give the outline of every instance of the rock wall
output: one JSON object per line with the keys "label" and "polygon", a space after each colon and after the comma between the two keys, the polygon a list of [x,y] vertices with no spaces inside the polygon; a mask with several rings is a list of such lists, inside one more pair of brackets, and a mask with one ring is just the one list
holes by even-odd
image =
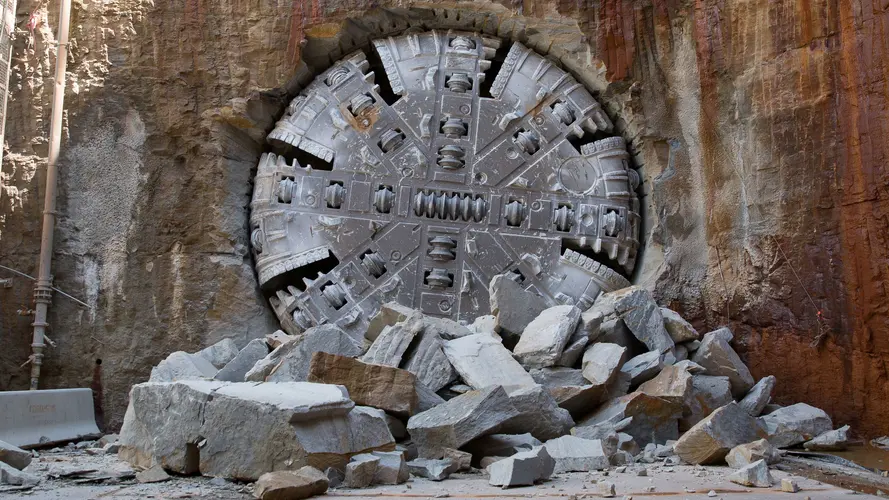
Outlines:
{"label": "rock wall", "polygon": [[[643,180],[646,244],[635,279],[704,330],[729,323],[737,334],[736,344],[757,377],[776,374],[778,401],[805,401],[825,408],[839,425],[850,423],[864,435],[889,433],[889,382],[884,361],[889,354],[887,147],[887,98],[889,6],[884,2],[837,0],[667,0],[411,2],[369,0],[215,1],[80,0],[74,4],[55,267],[55,285],[90,305],[86,308],[55,294],[42,387],[88,386],[100,358],[106,423],[113,427],[121,423],[128,385],[147,379],[152,365],[174,350],[193,350],[227,336],[242,344],[275,328],[276,322],[257,290],[248,248],[247,213],[252,174],[265,134],[301,81],[374,37],[416,28],[472,28],[522,42],[558,60],[597,93],[633,149]],[[20,1],[0,197],[0,264],[36,276],[51,92],[52,60],[57,2]],[[27,388],[31,319],[16,312],[31,306],[32,282],[15,276],[12,288],[0,289],[0,389]],[[26,27],[32,11],[42,19],[33,33]]]}

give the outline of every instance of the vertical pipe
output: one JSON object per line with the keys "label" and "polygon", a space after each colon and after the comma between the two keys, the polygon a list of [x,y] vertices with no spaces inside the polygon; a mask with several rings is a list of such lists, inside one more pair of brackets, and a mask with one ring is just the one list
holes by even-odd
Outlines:
{"label": "vertical pipe", "polygon": [[38,277],[35,288],[35,315],[32,345],[32,360],[30,390],[37,390],[43,356],[44,340],[47,324],[47,314],[51,299],[52,285],[51,264],[53,252],[53,242],[56,208],[56,195],[59,153],[61,140],[69,28],[71,0],[61,0],[58,34],[57,38],[58,42],[51,122],[49,154],[47,168],[40,257]]}

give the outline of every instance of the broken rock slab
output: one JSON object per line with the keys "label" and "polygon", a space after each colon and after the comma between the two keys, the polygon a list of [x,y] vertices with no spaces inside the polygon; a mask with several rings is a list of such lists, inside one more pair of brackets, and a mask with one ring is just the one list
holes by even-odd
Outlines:
{"label": "broken rock slab", "polygon": [[732,482],[744,486],[766,488],[770,487],[774,481],[769,472],[768,466],[764,460],[760,460],[745,466],[728,476],[728,479]]}
{"label": "broken rock slab", "polygon": [[580,310],[572,305],[558,305],[544,310],[533,320],[527,325],[513,351],[515,357],[525,368],[542,368],[555,365],[560,359],[567,344],[576,329],[580,316]]}
{"label": "broken rock slab", "polygon": [[306,380],[309,372],[312,354],[316,352],[323,352],[345,356],[358,357],[364,351],[362,341],[353,338],[335,325],[326,324],[310,328],[289,342],[278,347],[257,363],[245,376],[245,381],[262,382],[298,382]]}
{"label": "broken rock slab", "polygon": [[217,369],[222,369],[226,364],[237,356],[239,350],[233,340],[229,338],[225,338],[218,342],[195,353],[195,355],[204,358],[209,362]]}
{"label": "broken rock slab", "polygon": [[672,365],[666,367],[652,379],[642,384],[638,389],[638,391],[653,397],[661,398],[671,402],[683,409],[688,406],[692,394],[693,386],[693,376],[685,370]]}
{"label": "broken rock slab", "polygon": [[203,357],[191,354],[182,351],[178,351],[171,354],[165,359],[152,368],[149,382],[171,382],[179,380],[190,380],[211,379],[216,375],[217,370],[208,360]]}
{"label": "broken rock slab", "polygon": [[276,471],[263,474],[254,485],[254,498],[262,500],[298,500],[325,493],[328,488],[329,481],[326,475],[314,467],[306,466],[294,471]]}
{"label": "broken rock slab", "polygon": [[476,389],[480,389],[493,386],[535,386],[534,380],[503,345],[492,337],[482,334],[476,334],[444,342],[444,352],[453,367],[466,383]]}
{"label": "broken rock slab", "polygon": [[767,439],[775,446],[779,448],[789,447],[805,442],[832,430],[833,426],[830,417],[822,410],[804,403],[798,403],[777,410],[760,418],[768,435]]}
{"label": "broken rock slab", "polygon": [[609,459],[603,448],[601,440],[590,440],[568,435],[547,441],[544,446],[549,454],[555,461],[554,473],[571,472],[585,472],[605,469],[610,466]]}
{"label": "broken rock slab", "polygon": [[413,416],[408,421],[407,428],[412,440],[417,444],[421,457],[433,458],[440,455],[446,448],[458,449],[477,437],[492,433],[505,422],[514,417],[519,416],[520,412],[513,407],[505,390],[500,385],[465,393],[433,408]]}
{"label": "broken rock slab", "polygon": [[781,452],[765,439],[760,439],[752,442],[739,445],[732,448],[726,456],[725,460],[728,465],[733,468],[740,468],[753,463],[759,460],[765,460],[767,464],[774,464],[779,462],[781,458]]}
{"label": "broken rock slab", "polygon": [[680,431],[686,431],[709,415],[716,409],[726,405],[733,401],[729,378],[695,374],[692,378],[692,384],[691,393],[683,412],[683,417],[680,421]]}
{"label": "broken rock slab", "polygon": [[605,294],[598,300],[613,304],[614,310],[623,320],[627,327],[637,339],[646,345],[648,349],[660,353],[665,353],[673,349],[674,343],[665,327],[661,310],[657,305],[650,291],[634,286],[613,292]]}
{"label": "broken rock slab", "polygon": [[721,462],[733,447],[754,441],[765,437],[765,432],[755,418],[751,416],[736,403],[734,402],[716,410],[687,431],[674,445],[674,452],[690,464],[709,464]]}
{"label": "broken rock slab", "polygon": [[703,367],[708,375],[715,376],[725,376],[729,378],[733,397],[737,399],[743,398],[754,385],[754,380],[749,370],[725,338],[732,333],[725,334],[726,328],[706,334],[699,349],[692,355],[691,360]]}
{"label": "broken rock slab", "polygon": [[373,485],[373,479],[381,458],[369,453],[362,453],[352,457],[350,462],[346,465],[343,486],[346,488],[365,488]]}
{"label": "broken rock slab", "polygon": [[547,479],[552,475],[555,468],[555,461],[549,455],[545,447],[541,446],[528,451],[521,452],[488,465],[487,470],[489,477],[489,484],[506,488],[514,486],[521,486],[530,485]]}
{"label": "broken rock slab", "polygon": [[[415,342],[403,358],[399,366],[403,369],[415,374],[420,381],[433,391],[438,391],[457,379],[457,374],[443,350],[443,338],[439,332],[443,330],[429,327],[430,320],[438,318],[425,318],[427,325],[419,335],[419,341]],[[454,328],[466,328],[448,319],[442,319],[435,324],[453,323]],[[471,334],[467,330],[465,336]]]}
{"label": "broken rock slab", "polygon": [[526,327],[542,312],[547,308],[546,299],[530,291],[524,289],[521,284],[516,282],[505,273],[494,277],[491,281],[489,287],[489,292],[491,311],[495,319],[495,329],[510,345],[514,345],[519,339]]}
{"label": "broken rock slab", "polygon": [[776,377],[772,375],[765,377],[755,384],[743,399],[738,404],[743,408],[752,416],[757,417],[761,414],[765,407],[769,403],[774,388],[776,384]]}
{"label": "broken rock slab", "polygon": [[6,442],[0,440],[0,461],[9,465],[19,470],[22,470],[30,464],[32,459],[31,453]]}
{"label": "broken rock slab", "polygon": [[535,385],[528,387],[522,387],[514,390],[508,394],[510,405],[518,412],[516,416],[509,418],[498,427],[497,433],[511,434],[530,433],[536,438],[543,441],[567,434],[575,423],[568,410],[561,408],[556,401],[543,386]]}
{"label": "broken rock slab", "polygon": [[356,404],[378,408],[405,419],[418,411],[417,378],[412,372],[388,366],[367,364],[353,358],[320,352],[313,354],[307,381],[325,384],[343,385],[347,390],[350,397]]}
{"label": "broken rock slab", "polygon": [[545,387],[560,407],[568,410],[573,418],[580,418],[587,415],[598,407],[607,395],[606,386],[590,384],[583,376],[582,370],[562,367],[553,367],[534,370],[530,372],[534,380]]}
{"label": "broken rock slab", "polygon": [[655,351],[649,351],[649,352],[641,354],[630,359],[621,366],[620,370],[628,375],[631,380],[631,388],[639,385],[650,380],[659,374],[664,367],[663,356],[659,353]]}
{"label": "broken rock slab", "polygon": [[368,340],[375,341],[382,332],[385,327],[394,325],[404,321],[412,316],[420,316],[420,312],[403,305],[397,302],[389,302],[383,304],[375,316],[370,320],[365,336]]}
{"label": "broken rock slab", "polygon": [[621,366],[626,362],[627,350],[626,348],[616,344],[606,343],[595,343],[588,347],[584,353],[582,361],[582,374],[591,384],[603,386],[611,382],[619,371]]}
{"label": "broken rock slab", "polygon": [[849,437],[848,433],[850,429],[849,425],[846,425],[841,428],[824,433],[811,440],[804,443],[804,449],[811,451],[843,451],[848,447],[849,441]]}
{"label": "broken rock slab", "polygon": [[[592,425],[611,424],[615,425],[627,418],[632,417],[629,423],[623,428],[623,432],[633,436],[640,446],[644,446],[650,443],[661,443],[678,438],[678,420],[683,410],[673,403],[661,398],[653,397],[639,392],[635,392],[624,396],[613,399],[605,403],[594,413],[578,423],[578,428]],[[583,431],[577,429],[571,433],[578,436],[583,436]]]}
{"label": "broken rock slab", "polygon": [[170,477],[159,463],[153,466],[136,474],[136,480],[140,483],[154,483],[166,481],[170,479]]}
{"label": "broken rock slab", "polygon": [[6,484],[14,486],[33,486],[38,484],[41,480],[41,478],[37,476],[20,470],[4,462],[0,462],[0,484]]}
{"label": "broken rock slab", "polygon": [[661,307],[660,309],[664,322],[664,326],[672,340],[677,344],[692,341],[698,340],[700,336],[696,329],[676,312],[670,309]]}
{"label": "broken rock slab", "polygon": [[235,382],[243,382],[246,374],[255,364],[269,354],[268,346],[265,340],[259,339],[253,339],[216,373],[214,378],[217,380]]}
{"label": "broken rock slab", "polygon": [[377,465],[373,480],[373,484],[390,485],[400,484],[405,482],[409,479],[410,473],[402,453],[398,451],[373,451],[372,454],[380,459]]}
{"label": "broken rock slab", "polygon": [[429,459],[419,458],[407,463],[408,468],[411,474],[419,477],[423,477],[435,481],[441,481],[448,478],[452,472],[456,472],[457,468],[456,464],[451,459]]}

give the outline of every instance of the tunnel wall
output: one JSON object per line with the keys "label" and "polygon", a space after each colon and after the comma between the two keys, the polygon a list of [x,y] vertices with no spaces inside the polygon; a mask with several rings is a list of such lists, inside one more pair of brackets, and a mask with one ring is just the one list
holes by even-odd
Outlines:
{"label": "tunnel wall", "polygon": [[[519,41],[554,58],[594,91],[632,147],[634,163],[641,173],[645,246],[635,278],[704,331],[728,323],[736,333],[735,343],[756,376],[777,375],[777,402],[804,401],[827,409],[838,424],[850,423],[863,435],[889,434],[889,383],[886,365],[889,347],[887,117],[889,6],[884,2],[837,0],[679,0],[409,2],[369,0],[219,1],[82,0],[74,3],[54,270],[56,286],[89,304],[89,308],[55,295],[42,387],[90,386],[100,358],[106,424],[113,428],[121,423],[128,386],[147,379],[151,367],[173,350],[194,350],[227,336],[241,343],[275,330],[276,321],[257,290],[249,251],[247,224],[251,179],[266,134],[292,94],[314,73],[373,38],[412,29],[473,29]],[[54,29],[58,3],[19,2],[0,201],[0,264],[36,276],[52,85]],[[31,318],[19,313],[31,307],[32,282],[0,270],[0,277],[13,277],[13,287],[0,289],[0,389],[27,388]],[[42,20],[32,33],[27,26],[32,11]]]}

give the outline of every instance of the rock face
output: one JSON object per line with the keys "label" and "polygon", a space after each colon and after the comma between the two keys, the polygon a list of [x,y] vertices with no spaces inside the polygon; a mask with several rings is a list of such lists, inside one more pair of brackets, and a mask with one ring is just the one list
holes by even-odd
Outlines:
{"label": "rock face", "polygon": [[505,422],[522,414],[512,406],[506,392],[502,387],[496,386],[466,393],[424,412],[415,415],[408,420],[407,429],[413,440],[418,446],[422,457],[431,457],[438,456],[447,448],[457,449],[477,437],[492,433]]}
{"label": "rock face", "polygon": [[802,443],[832,430],[832,422],[829,416],[822,410],[803,403],[798,403],[777,410],[760,418],[768,435],[768,440],[775,446],[780,448],[787,447]]}
{"label": "rock face", "polygon": [[548,479],[552,474],[555,468],[555,461],[549,455],[545,447],[537,447],[532,450],[518,453],[512,456],[493,463],[486,468],[489,475],[489,484],[506,488],[514,486],[530,485],[542,480]]}
{"label": "rock face", "polygon": [[693,464],[707,464],[716,463],[723,460],[730,450],[736,446],[754,441],[765,437],[765,433],[756,420],[752,417],[736,403],[731,403],[718,409],[691,428],[674,444],[674,452],[684,460]]}
{"label": "rock face", "polygon": [[576,328],[580,317],[580,310],[573,306],[567,305],[553,306],[543,311],[532,321],[525,328],[518,342],[513,350],[514,355],[525,368],[541,368],[553,366],[561,359],[564,349]]}
{"label": "rock face", "polygon": [[328,488],[328,478],[324,473],[312,467],[307,466],[295,471],[277,471],[264,474],[258,479],[254,487],[254,497],[263,500],[297,500],[325,493]]}
{"label": "rock face", "polygon": [[322,325],[307,330],[292,340],[278,347],[257,363],[245,376],[245,381],[263,382],[261,381],[281,382],[305,381],[308,375],[311,362],[312,354],[316,352],[323,352],[353,357],[360,355],[364,351],[362,342],[353,338],[334,325]]}
{"label": "rock face", "polygon": [[571,472],[583,472],[606,469],[610,466],[609,459],[603,449],[601,440],[588,440],[569,435],[547,441],[545,445],[547,452],[555,461],[554,473]]}
{"label": "rock face", "polygon": [[701,345],[692,355],[691,360],[703,367],[708,375],[715,376],[725,376],[729,378],[732,393],[735,398],[743,398],[754,384],[754,380],[749,370],[729,344],[725,337],[717,331],[708,333],[704,337]]}
{"label": "rock face", "polygon": [[506,275],[496,275],[489,284],[489,290],[491,313],[495,318],[495,331],[513,344],[517,342],[525,329],[546,307],[545,299],[534,293],[523,289],[521,285]]}
{"label": "rock face", "polygon": [[326,384],[342,385],[347,389],[351,399],[357,404],[381,409],[398,416],[405,418],[416,413],[419,404],[416,385],[418,380],[415,375],[405,370],[379,365],[367,364],[352,358],[317,351],[312,357],[308,381]]}
{"label": "rock face", "polygon": [[476,389],[480,389],[492,386],[532,386],[536,384],[533,379],[502,344],[492,337],[485,334],[476,334],[445,342],[444,347],[444,352],[453,367],[466,383]]}

